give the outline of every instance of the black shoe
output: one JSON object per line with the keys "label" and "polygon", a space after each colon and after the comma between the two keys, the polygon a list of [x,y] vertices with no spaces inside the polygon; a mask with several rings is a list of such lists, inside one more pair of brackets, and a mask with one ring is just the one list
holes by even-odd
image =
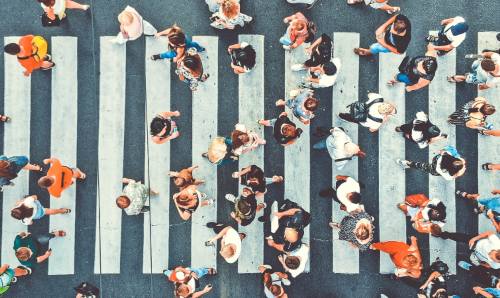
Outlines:
{"label": "black shoe", "polygon": [[156,61],[156,60],[160,60],[161,58],[159,54],[156,54],[151,56],[151,60]]}
{"label": "black shoe", "polygon": [[16,267],[23,270],[26,270],[27,271],[27,275],[31,275],[32,273],[32,269],[29,267],[23,265],[20,265]]}
{"label": "black shoe", "polygon": [[346,113],[339,113],[338,117],[342,120],[345,121],[352,123],[356,123],[352,118],[350,114]]}
{"label": "black shoe", "polygon": [[143,206],[140,212],[143,213],[149,212],[150,210],[150,206]]}
{"label": "black shoe", "polygon": [[207,228],[213,228],[217,226],[217,223],[213,222],[208,222],[206,225]]}
{"label": "black shoe", "polygon": [[261,222],[263,222],[264,223],[269,221],[269,216],[267,216],[263,215],[263,216],[258,217],[258,221]]}
{"label": "black shoe", "polygon": [[206,50],[206,48],[202,47],[201,48],[198,52],[199,53],[205,52]]}
{"label": "black shoe", "polygon": [[424,39],[428,42],[434,42],[438,40],[439,38],[440,37],[430,35],[428,36]]}
{"label": "black shoe", "polygon": [[322,197],[329,198],[333,198],[335,193],[335,190],[331,187],[320,191],[319,194]]}
{"label": "black shoe", "polygon": [[402,132],[401,126],[397,126],[396,128],[395,126],[395,131],[398,132]]}
{"label": "black shoe", "polygon": [[499,32],[496,36],[497,40],[500,41],[500,34]]}

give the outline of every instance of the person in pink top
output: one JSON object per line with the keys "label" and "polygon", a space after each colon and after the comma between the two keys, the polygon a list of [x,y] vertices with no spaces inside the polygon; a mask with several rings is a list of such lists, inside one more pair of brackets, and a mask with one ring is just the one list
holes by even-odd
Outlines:
{"label": "person in pink top", "polygon": [[143,34],[152,36],[156,34],[157,30],[150,23],[143,19],[141,15],[131,6],[127,6],[118,16],[118,20],[120,24],[120,31],[117,35],[112,41],[114,43],[123,44],[130,40],[135,40],[142,36]]}
{"label": "person in pink top", "polygon": [[295,48],[299,46],[305,42],[312,42],[314,39],[314,34],[317,30],[315,25],[313,22],[309,22],[305,16],[300,12],[294,14],[283,19],[283,23],[288,24],[288,27],[284,35],[280,38],[280,42],[285,50],[290,50]]}

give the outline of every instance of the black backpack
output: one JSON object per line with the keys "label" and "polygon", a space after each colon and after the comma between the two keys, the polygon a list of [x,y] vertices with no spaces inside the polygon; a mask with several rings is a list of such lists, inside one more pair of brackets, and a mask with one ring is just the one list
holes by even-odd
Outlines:
{"label": "black backpack", "polygon": [[430,265],[430,269],[429,267],[431,273],[435,271],[439,272],[441,275],[446,276],[448,275],[449,269],[448,265],[442,261],[438,258]]}
{"label": "black backpack", "polygon": [[379,123],[383,122],[383,119],[378,118],[374,117],[369,114],[369,108],[374,104],[383,102],[384,100],[381,96],[380,98],[374,99],[371,103],[367,104],[366,102],[359,102],[359,101],[352,103],[346,107],[350,108],[349,109],[350,114],[355,121],[359,123],[360,122],[364,122],[369,118],[374,121]]}
{"label": "black backpack", "polygon": [[83,297],[88,298],[95,298],[99,297],[99,293],[100,291],[98,288],[91,284],[87,282],[82,282],[81,284],[74,288],[76,292],[83,295]]}

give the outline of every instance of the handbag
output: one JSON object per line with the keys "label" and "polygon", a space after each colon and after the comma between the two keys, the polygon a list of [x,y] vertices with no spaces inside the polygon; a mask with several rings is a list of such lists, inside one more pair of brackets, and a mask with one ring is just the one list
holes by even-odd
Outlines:
{"label": "handbag", "polygon": [[49,18],[47,13],[45,11],[41,16],[41,20],[42,26],[47,27],[55,27],[60,25],[61,23],[61,19],[56,15],[54,20],[53,20]]}

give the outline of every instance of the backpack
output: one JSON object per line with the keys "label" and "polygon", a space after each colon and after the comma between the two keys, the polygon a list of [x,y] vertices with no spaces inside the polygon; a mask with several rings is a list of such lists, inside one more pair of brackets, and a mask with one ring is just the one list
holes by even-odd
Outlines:
{"label": "backpack", "polygon": [[380,98],[374,99],[371,103],[367,104],[366,102],[354,102],[347,106],[349,109],[350,114],[356,122],[364,122],[369,118],[374,121],[379,123],[383,122],[383,119],[378,118],[374,117],[369,114],[369,109],[372,105],[376,103],[380,103],[384,101],[384,100],[381,96]]}
{"label": "backpack", "polygon": [[430,265],[430,272],[438,271],[441,275],[446,276],[448,275],[449,269],[448,265],[442,261],[438,258]]}
{"label": "backpack", "polygon": [[83,297],[88,298],[86,297],[90,298],[99,297],[99,293],[100,291],[98,288],[91,284],[87,282],[82,282],[81,284],[74,288],[76,292],[83,295]]}

